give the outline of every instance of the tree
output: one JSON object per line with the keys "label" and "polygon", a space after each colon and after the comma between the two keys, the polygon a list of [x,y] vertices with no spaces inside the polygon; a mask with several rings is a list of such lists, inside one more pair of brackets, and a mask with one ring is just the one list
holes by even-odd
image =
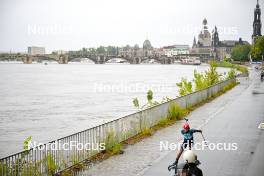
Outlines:
{"label": "tree", "polygon": [[113,46],[108,46],[107,49],[107,54],[110,55],[117,55],[117,48]]}
{"label": "tree", "polygon": [[210,66],[209,70],[205,71],[205,75],[204,75],[206,87],[208,87],[218,83],[220,81],[221,75],[222,74],[220,74],[216,71],[217,65],[217,64],[214,60],[210,62]]}
{"label": "tree", "polygon": [[252,59],[255,61],[261,61],[262,59],[263,56],[264,58],[264,36],[260,37],[258,37],[255,43],[252,47],[251,52]]}
{"label": "tree", "polygon": [[88,53],[93,55],[96,54],[96,49],[94,48],[89,48],[88,51]]}
{"label": "tree", "polygon": [[186,78],[182,78],[181,82],[175,84],[179,87],[179,94],[182,96],[189,94],[193,92],[192,86],[192,82],[188,81]]}
{"label": "tree", "polygon": [[207,86],[204,74],[202,73],[198,73],[195,69],[194,72],[194,78],[195,90],[198,91],[203,89],[207,87]]}
{"label": "tree", "polygon": [[148,102],[151,102],[153,99],[153,94],[152,90],[149,90],[147,93],[147,98]]}
{"label": "tree", "polygon": [[244,62],[249,61],[249,55],[251,48],[252,47],[248,44],[246,45],[238,45],[233,48],[231,52],[231,56],[233,60],[238,61],[242,61]]}
{"label": "tree", "polygon": [[106,52],[106,51],[105,47],[101,46],[96,49],[97,54],[105,54]]}

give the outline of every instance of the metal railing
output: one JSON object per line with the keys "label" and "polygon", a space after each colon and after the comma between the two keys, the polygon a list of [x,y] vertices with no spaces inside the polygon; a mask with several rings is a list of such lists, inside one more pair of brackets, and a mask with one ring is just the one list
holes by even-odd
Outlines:
{"label": "metal railing", "polygon": [[219,92],[228,84],[235,81],[235,78],[221,82],[206,89],[189,94],[158,105],[111,121],[97,126],[50,142],[36,147],[26,151],[20,152],[4,158],[0,159],[0,172],[2,176],[5,176],[52,175],[72,166],[91,157],[100,152],[100,145],[105,143],[110,134],[114,134],[113,137],[115,141],[120,142],[130,138],[140,133],[143,128],[147,128],[158,124],[161,119],[167,116],[169,106],[172,102],[176,102],[183,108],[187,108],[203,101]]}

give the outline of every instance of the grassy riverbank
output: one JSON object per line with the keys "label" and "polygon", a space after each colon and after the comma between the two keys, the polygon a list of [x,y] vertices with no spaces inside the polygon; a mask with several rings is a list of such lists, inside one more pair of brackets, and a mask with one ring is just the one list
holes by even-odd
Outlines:
{"label": "grassy riverbank", "polygon": [[216,62],[216,66],[218,67],[222,67],[227,68],[235,69],[243,74],[249,75],[247,74],[249,73],[247,67],[244,65],[234,64],[230,62],[226,61],[222,61],[220,62]]}

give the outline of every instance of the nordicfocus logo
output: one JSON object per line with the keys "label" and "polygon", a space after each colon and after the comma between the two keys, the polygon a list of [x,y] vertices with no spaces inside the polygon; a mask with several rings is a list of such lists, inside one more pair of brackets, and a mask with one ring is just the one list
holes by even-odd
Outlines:
{"label": "nordicfocus logo", "polygon": [[[238,150],[238,144],[236,143],[211,143],[208,141],[204,141],[200,143],[199,142],[195,142],[191,147],[195,150],[203,150],[208,149],[214,151],[212,150],[223,151],[234,151]],[[182,143],[170,143],[167,141],[160,141],[160,151],[175,150],[180,150],[182,146]],[[186,148],[187,150],[189,147],[189,145],[187,145]]]}
{"label": "nordicfocus logo", "polygon": [[32,141],[32,137],[30,135],[24,142],[24,147],[23,145],[24,150],[31,150],[29,149],[37,150],[35,149],[42,150],[67,150],[89,150],[100,151],[104,151],[106,148],[106,144],[104,143],[83,143],[76,141],[70,141],[66,143],[63,143],[56,141],[52,143],[45,144],[36,142],[37,141]]}

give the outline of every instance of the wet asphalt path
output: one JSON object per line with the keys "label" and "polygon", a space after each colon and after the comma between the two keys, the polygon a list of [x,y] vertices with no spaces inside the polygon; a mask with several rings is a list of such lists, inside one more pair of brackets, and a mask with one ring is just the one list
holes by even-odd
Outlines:
{"label": "wet asphalt path", "polygon": [[[246,86],[245,90],[240,95],[223,107],[204,124],[202,126],[204,135],[210,143],[236,143],[238,148],[236,151],[221,151],[206,149],[202,151],[195,151],[201,163],[200,167],[203,171],[204,175],[209,176],[241,176],[245,175],[262,176],[264,175],[264,138],[263,131],[257,128],[259,124],[264,121],[264,83],[260,82],[258,74],[260,74],[253,71],[250,81],[242,81],[240,86]],[[163,176],[174,175],[167,171],[168,164],[172,163],[175,159],[175,151],[172,151],[160,160],[156,162],[141,175],[148,176]],[[196,135],[198,139],[196,140],[201,140],[200,135]]]}

